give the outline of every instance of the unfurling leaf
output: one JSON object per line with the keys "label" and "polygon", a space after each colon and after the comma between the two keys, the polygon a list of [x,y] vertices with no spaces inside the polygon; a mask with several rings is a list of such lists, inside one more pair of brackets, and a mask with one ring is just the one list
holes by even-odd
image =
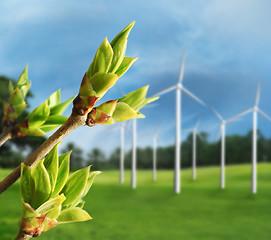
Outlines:
{"label": "unfurling leaf", "polygon": [[110,44],[107,39],[106,37],[105,39],[101,45],[98,49],[95,55],[93,62],[90,67],[87,73],[87,75],[90,79],[95,73],[99,72],[103,73],[107,73],[110,67],[112,61],[113,55],[113,50]]}
{"label": "unfurling leaf", "polygon": [[125,53],[126,50],[128,37],[131,30],[134,25],[135,22],[133,22],[130,24],[117,35],[110,43],[113,49],[113,57],[111,65],[109,72],[115,73],[119,67],[123,60]]}
{"label": "unfurling leaf", "polygon": [[74,96],[64,102],[63,103],[59,103],[51,107],[50,108],[50,116],[56,115],[60,115],[63,114],[63,113],[74,99],[76,97]]}
{"label": "unfurling leaf", "polygon": [[26,203],[30,203],[32,195],[31,182],[31,168],[22,163],[21,166],[21,179],[20,186],[21,196],[24,202]]}
{"label": "unfurling leaf", "polygon": [[58,173],[58,168],[59,164],[58,161],[58,143],[47,155],[44,160],[44,165],[48,173],[50,179],[51,191],[53,192],[55,187]]}
{"label": "unfurling leaf", "polygon": [[57,195],[63,188],[68,178],[69,172],[69,167],[70,157],[71,151],[67,153],[60,156],[59,157],[59,166],[57,178],[56,184],[51,196],[53,197]]}
{"label": "unfurling leaf", "polygon": [[43,163],[44,161],[45,160],[41,160],[35,165],[31,171],[31,176],[33,180],[33,184],[32,189],[34,189],[33,194],[31,201],[31,206],[35,209],[48,200],[51,192],[50,178],[48,173]]}
{"label": "unfurling leaf", "polygon": [[90,167],[86,167],[77,171],[70,175],[66,183],[66,184],[61,192],[62,194],[63,192],[66,197],[66,200],[64,201],[63,206],[67,206],[71,204],[79,198],[80,198],[81,195],[86,185],[88,177]]}
{"label": "unfurling leaf", "polygon": [[45,214],[49,212],[51,210],[57,208],[65,201],[66,197],[65,198],[64,194],[62,194],[49,200],[44,203],[35,211],[39,213],[40,214]]}
{"label": "unfurling leaf", "polygon": [[49,96],[48,101],[48,106],[51,107],[52,107],[60,103],[61,98],[60,89],[58,90]]}
{"label": "unfurling leaf", "polygon": [[82,221],[86,221],[92,219],[90,215],[87,212],[80,208],[74,207],[76,208],[69,208],[62,211],[60,215],[57,219],[58,222],[61,223],[77,222]]}
{"label": "unfurling leaf", "polygon": [[28,124],[29,128],[35,128],[39,127],[45,122],[48,117],[50,113],[50,110],[48,106],[48,100],[45,101],[45,102],[40,105],[32,111],[29,113],[28,118]]}
{"label": "unfurling leaf", "polygon": [[116,74],[110,73],[102,73],[98,72],[91,77],[90,82],[94,91],[95,91],[98,97],[101,98],[106,92],[106,91],[114,85],[118,79],[118,77]]}
{"label": "unfurling leaf", "polygon": [[116,74],[120,77],[127,71],[138,58],[124,57],[124,58],[121,64],[115,73]]}

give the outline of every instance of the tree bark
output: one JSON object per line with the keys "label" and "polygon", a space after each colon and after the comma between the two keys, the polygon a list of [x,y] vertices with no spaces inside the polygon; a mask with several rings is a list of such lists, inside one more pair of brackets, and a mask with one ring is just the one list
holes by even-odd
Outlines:
{"label": "tree bark", "polygon": [[28,240],[32,237],[31,236],[26,234],[22,231],[20,230],[18,234],[14,240]]}
{"label": "tree bark", "polygon": [[1,135],[0,136],[0,147],[7,141],[12,138],[11,128],[9,127],[5,127]]}
{"label": "tree bark", "polygon": [[[71,115],[63,125],[51,136],[37,149],[24,161],[24,164],[32,167],[48,153],[57,143],[61,141],[66,137],[73,131],[80,126],[82,126],[86,125],[87,115],[79,115],[76,110],[73,110],[72,114]],[[20,176],[21,166],[20,164],[12,173],[11,173],[3,180],[0,183],[0,194],[7,190],[11,185],[15,183]]]}

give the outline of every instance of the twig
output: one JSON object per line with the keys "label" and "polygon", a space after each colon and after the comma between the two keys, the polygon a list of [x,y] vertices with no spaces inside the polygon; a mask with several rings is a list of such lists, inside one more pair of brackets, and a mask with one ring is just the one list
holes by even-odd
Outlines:
{"label": "twig", "polygon": [[5,127],[1,135],[0,136],[0,147],[7,141],[12,138],[11,128],[9,127]]}
{"label": "twig", "polygon": [[[73,131],[80,126],[84,126],[86,123],[87,118],[87,114],[85,115],[79,115],[77,111],[73,109],[72,113],[66,122],[51,136],[37,149],[24,161],[24,164],[32,167],[48,153],[57,143],[61,141],[66,137]],[[17,181],[17,180],[20,176],[20,172],[21,166],[19,166],[4,179],[0,182],[0,194],[2,193]]]}
{"label": "twig", "polygon": [[25,234],[21,229],[18,234],[14,240],[29,240],[31,237],[32,236]]}

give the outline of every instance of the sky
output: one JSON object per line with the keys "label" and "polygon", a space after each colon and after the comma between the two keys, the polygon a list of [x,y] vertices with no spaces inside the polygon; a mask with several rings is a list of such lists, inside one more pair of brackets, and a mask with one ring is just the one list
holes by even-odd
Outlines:
{"label": "sky", "polygon": [[[149,85],[149,96],[177,83],[181,59],[182,51],[186,52],[183,85],[208,105],[212,106],[226,119],[254,105],[257,85],[260,80],[261,87],[259,108],[271,116],[270,98],[271,86],[271,43],[270,14],[271,4],[269,0],[215,0],[137,1],[124,0],[116,1],[104,1],[84,0],[80,1],[62,0],[56,1],[13,0],[0,2],[0,74],[17,79],[26,64],[28,64],[29,78],[32,82],[32,90],[34,97],[29,101],[32,109],[41,103],[54,91],[61,89],[63,101],[77,94],[81,80],[99,46],[106,36],[110,40],[132,21],[136,22],[129,37],[126,56],[139,58],[129,71],[117,81],[117,88],[110,89],[103,101],[121,97],[120,88],[125,94],[142,86]],[[174,144],[175,122],[175,91],[162,96],[152,107],[141,110],[147,117],[137,121],[138,146],[151,146],[152,138],[143,135],[153,133],[160,123],[158,145],[163,146]],[[72,140],[86,152],[90,152],[94,147],[99,147],[108,154],[120,145],[119,126],[110,127],[104,126],[83,127],[75,131],[63,141],[62,146]],[[209,132],[209,141],[214,141],[220,123],[209,107],[204,107],[182,93],[182,128],[192,128],[201,115],[199,131]],[[226,135],[245,134],[252,128],[252,115],[249,114],[238,121],[227,125]],[[259,128],[266,137],[271,137],[271,123],[259,116]],[[131,147],[131,133],[126,131],[126,150]],[[188,133],[184,132],[182,136],[184,140]],[[69,115],[71,107],[64,114]]]}

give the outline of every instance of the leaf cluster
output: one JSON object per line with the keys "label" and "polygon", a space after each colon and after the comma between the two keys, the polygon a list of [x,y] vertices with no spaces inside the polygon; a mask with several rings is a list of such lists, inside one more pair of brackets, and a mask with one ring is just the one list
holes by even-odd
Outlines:
{"label": "leaf cluster", "polygon": [[38,236],[43,232],[47,231],[54,227],[59,223],[73,222],[90,220],[91,218],[87,212],[82,209],[85,203],[83,199],[90,189],[96,175],[100,173],[99,171],[90,172],[90,166],[79,170],[73,173],[69,177],[69,164],[71,151],[62,155],[58,156],[58,145],[56,145],[48,154],[45,158],[38,162],[32,169],[22,163],[21,170],[21,181],[20,185],[21,191],[21,196],[23,207],[23,214],[20,228],[29,235],[32,236]]}

